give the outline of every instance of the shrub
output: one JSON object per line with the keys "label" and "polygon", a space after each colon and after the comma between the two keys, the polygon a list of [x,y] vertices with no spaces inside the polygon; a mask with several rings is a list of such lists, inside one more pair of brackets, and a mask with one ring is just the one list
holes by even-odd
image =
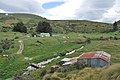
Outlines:
{"label": "shrub", "polygon": [[86,41],[89,45],[91,43],[91,39],[89,38],[88,37]]}
{"label": "shrub", "polygon": [[31,32],[32,37],[35,37],[33,36],[38,34],[36,32]]}
{"label": "shrub", "polygon": [[13,31],[18,32],[27,33],[27,29],[25,25],[24,26],[23,22],[19,22],[15,25],[14,26]]}
{"label": "shrub", "polygon": [[5,49],[6,50],[10,49],[13,45],[14,43],[11,42],[13,41],[6,39],[5,40],[1,40],[0,44],[1,46],[0,50],[1,50],[2,53]]}
{"label": "shrub", "polygon": [[43,44],[41,41],[37,40],[36,42],[42,44]]}
{"label": "shrub", "polygon": [[17,36],[13,39],[18,39],[20,37]]}
{"label": "shrub", "polygon": [[114,35],[114,40],[118,40],[119,39],[115,36]]}
{"label": "shrub", "polygon": [[0,53],[4,52],[3,51],[2,46],[0,46]]}
{"label": "shrub", "polygon": [[44,70],[40,73],[40,77],[43,77],[47,72],[48,71]]}
{"label": "shrub", "polygon": [[4,28],[3,29],[2,27],[1,32],[8,32],[8,29]]}
{"label": "shrub", "polygon": [[60,54],[59,52],[60,56],[65,56],[67,54],[62,52]]}

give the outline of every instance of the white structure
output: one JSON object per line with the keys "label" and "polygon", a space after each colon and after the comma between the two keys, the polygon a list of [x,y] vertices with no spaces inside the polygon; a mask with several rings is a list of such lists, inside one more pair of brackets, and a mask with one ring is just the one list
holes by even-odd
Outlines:
{"label": "white structure", "polygon": [[50,33],[40,33],[40,37],[50,37]]}
{"label": "white structure", "polygon": [[28,67],[27,68],[28,71],[33,71],[37,69],[31,66],[30,66]]}
{"label": "white structure", "polygon": [[75,53],[76,50],[72,50],[74,51],[71,51],[65,54],[68,55]]}
{"label": "white structure", "polygon": [[61,60],[62,62],[66,62],[70,60],[72,58],[65,58]]}
{"label": "white structure", "polygon": [[8,16],[10,14],[7,13],[4,15]]}
{"label": "white structure", "polygon": [[67,68],[68,66],[78,61],[77,60],[78,57],[75,57],[71,58],[65,58],[60,61],[64,61],[64,64],[63,62],[62,66]]}

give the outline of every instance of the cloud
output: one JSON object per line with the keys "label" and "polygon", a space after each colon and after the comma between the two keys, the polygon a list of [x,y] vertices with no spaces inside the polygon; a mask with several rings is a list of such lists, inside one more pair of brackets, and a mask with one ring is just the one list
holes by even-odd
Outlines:
{"label": "cloud", "polygon": [[48,11],[45,12],[48,13],[44,15],[48,17],[46,18],[53,19],[58,19],[56,20],[61,19],[74,19],[76,17],[75,13],[76,11],[82,3],[83,0],[64,0],[64,4],[61,5],[48,10]]}
{"label": "cloud", "polygon": [[34,13],[42,13],[43,11],[41,7],[41,4],[34,0],[1,0],[0,3],[0,9],[1,9],[8,12],[21,12]]}
{"label": "cloud", "polygon": [[120,20],[120,4],[119,6],[120,2],[119,0],[116,0],[114,6],[108,10],[108,12],[104,14],[104,18],[103,16],[102,21],[109,22],[113,22],[119,20]]}
{"label": "cloud", "polygon": [[5,13],[5,11],[1,9],[0,8],[0,13]]}
{"label": "cloud", "polygon": [[[117,1],[117,2],[115,2],[115,0],[101,0],[97,1],[99,0],[63,0],[64,2],[65,3],[61,5],[48,10],[47,10],[43,16],[48,17],[46,18],[54,20],[65,19],[78,19],[82,20],[82,19],[87,20],[98,21],[102,21],[111,22],[111,21],[115,19],[113,18],[114,19],[109,19],[105,17],[105,14],[108,15],[107,13],[109,12],[109,14],[113,14],[113,12],[109,11],[112,7],[113,9],[116,4],[117,3],[117,5],[119,5],[118,1],[119,2],[120,2],[119,0],[116,0]],[[118,8],[118,7],[119,6],[115,7]],[[110,18],[109,15],[108,17]]]}
{"label": "cloud", "polygon": [[98,20],[102,18],[103,17],[105,13],[107,13],[108,10],[113,7],[114,3],[114,0],[98,0],[100,1],[96,0],[88,0],[90,1],[86,0],[85,0],[76,13],[77,16],[75,16],[79,18],[80,19],[94,20]]}
{"label": "cloud", "polygon": [[[14,12],[29,13],[33,13],[47,18],[52,20],[69,19],[76,19],[83,20],[81,19],[88,20],[99,21],[112,22],[112,21],[120,19],[120,1],[118,0],[1,0],[0,3],[0,13],[7,12]],[[55,6],[51,8],[47,8],[47,9],[43,7],[44,4],[51,3],[52,6],[52,2],[53,3],[55,2],[63,2],[63,4]]]}
{"label": "cloud", "polygon": [[42,4],[50,2],[55,2],[58,1],[58,2],[62,1],[60,2],[67,1],[69,0],[34,0],[40,3],[44,3]]}
{"label": "cloud", "polygon": [[[34,13],[38,15],[42,15],[45,11],[46,10],[42,8],[42,5],[45,3],[57,1],[55,0],[1,0],[0,3],[0,8],[2,11],[0,13],[2,12],[6,12],[19,13]],[[65,1],[67,0],[56,0],[58,1]]]}

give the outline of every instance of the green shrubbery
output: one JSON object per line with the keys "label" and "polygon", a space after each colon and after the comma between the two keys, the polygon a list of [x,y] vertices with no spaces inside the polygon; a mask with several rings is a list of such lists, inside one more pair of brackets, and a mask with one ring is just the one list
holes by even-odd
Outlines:
{"label": "green shrubbery", "polygon": [[23,22],[19,22],[15,25],[14,26],[13,31],[18,32],[27,33],[27,29],[25,25],[24,26]]}
{"label": "green shrubbery", "polygon": [[1,53],[4,52],[4,51],[14,47],[13,43],[14,44],[12,41],[13,40],[3,39],[5,40],[1,40],[0,45],[0,51]]}

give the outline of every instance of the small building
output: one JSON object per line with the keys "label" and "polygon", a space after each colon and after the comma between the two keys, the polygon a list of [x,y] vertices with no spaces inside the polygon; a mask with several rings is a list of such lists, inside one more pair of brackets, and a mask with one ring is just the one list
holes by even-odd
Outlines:
{"label": "small building", "polygon": [[72,58],[65,58],[60,61],[62,62],[66,62],[70,60]]}
{"label": "small building", "polygon": [[40,37],[50,37],[50,33],[40,33]]}
{"label": "small building", "polygon": [[67,62],[72,58],[65,58],[63,59],[58,63],[62,66],[65,62]]}
{"label": "small building", "polygon": [[103,51],[97,51],[95,52],[91,52],[83,53],[82,56],[81,54],[77,60],[77,62],[84,63],[91,67],[100,67],[109,66],[110,64],[110,59],[111,55]]}
{"label": "small building", "polygon": [[73,57],[75,58],[69,58],[65,60],[68,60],[61,65],[65,68],[68,68],[68,66],[78,61],[77,60],[78,57]]}

